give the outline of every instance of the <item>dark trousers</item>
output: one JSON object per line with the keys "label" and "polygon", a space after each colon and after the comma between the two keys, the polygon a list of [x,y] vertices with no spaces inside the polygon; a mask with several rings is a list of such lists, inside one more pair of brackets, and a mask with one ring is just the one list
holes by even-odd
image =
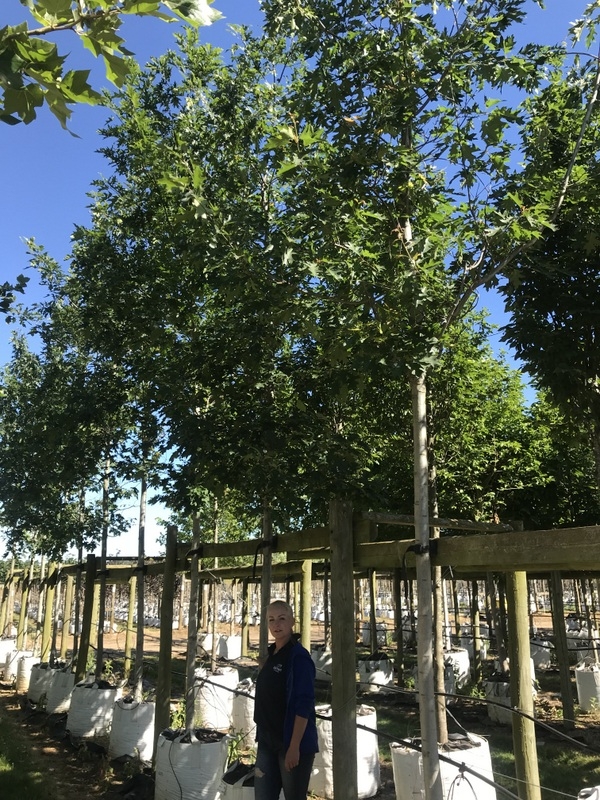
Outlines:
{"label": "dark trousers", "polygon": [[256,757],[254,787],[255,800],[279,800],[282,788],[285,800],[306,800],[314,758],[314,754],[301,754],[299,764],[289,772],[285,768],[285,750],[272,750],[259,743]]}

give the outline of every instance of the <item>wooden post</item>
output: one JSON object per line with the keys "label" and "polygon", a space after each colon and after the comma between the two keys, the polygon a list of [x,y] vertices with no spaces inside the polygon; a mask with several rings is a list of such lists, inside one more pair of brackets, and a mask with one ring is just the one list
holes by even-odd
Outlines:
{"label": "wooden post", "polygon": [[173,630],[172,626],[177,554],[177,527],[172,525],[167,527],[165,562],[163,580],[163,588],[160,615],[160,639],[158,661],[158,676],[156,690],[156,706],[154,735],[153,762],[155,762],[157,742],[161,731],[169,727],[170,717],[171,682],[171,668]]}
{"label": "wooden post", "polygon": [[68,645],[70,632],[71,612],[73,600],[74,584],[74,577],[69,573],[66,578],[63,606],[63,613],[61,637],[60,658],[61,662],[67,661]]}
{"label": "wooden post", "polygon": [[[85,592],[84,597],[81,633],[78,651],[76,673],[76,682],[83,681],[86,675],[87,661],[90,644],[95,587],[96,565],[96,558],[94,554],[88,554],[86,563],[85,580]],[[74,623],[78,626],[78,619]]]}
{"label": "wooden post", "polygon": [[561,696],[561,700],[563,708],[563,725],[566,730],[573,730],[575,715],[569,663],[569,655],[565,622],[565,613],[563,595],[563,587],[560,572],[553,571],[551,575],[550,585],[551,589],[551,602],[554,638],[559,669]]}
{"label": "wooden post", "polygon": [[192,520],[193,529],[192,552],[190,566],[188,627],[186,666],[185,722],[187,731],[191,731],[194,726],[195,696],[195,667],[198,642],[198,601],[200,585],[199,571],[200,565],[199,551],[201,540],[201,532],[200,519],[198,513],[194,513]]}
{"label": "wooden post", "polygon": [[301,643],[311,653],[311,617],[312,595],[312,560],[303,560],[301,567],[301,586],[300,621]]}
{"label": "wooden post", "polygon": [[16,642],[17,650],[26,650],[28,626],[28,608],[30,587],[33,580],[34,568],[34,561],[32,558],[27,577],[24,578],[21,602],[21,606],[18,625]]}
{"label": "wooden post", "polygon": [[333,778],[336,789],[336,795],[345,800],[358,800],[357,770],[356,717],[356,655],[354,631],[353,529],[352,518],[352,508],[351,503],[336,499],[330,502],[329,515],[331,555],[331,589],[332,617],[335,623],[332,627],[332,706]]}
{"label": "wooden post", "polygon": [[109,633],[113,633],[116,632],[115,619],[115,613],[116,591],[116,584],[112,583],[110,588],[110,592],[111,600],[109,614]]}
{"label": "wooden post", "polygon": [[526,572],[506,573],[506,595],[508,603],[508,619],[509,635],[511,704],[528,715],[532,719],[513,713],[512,720],[515,766],[519,797],[525,800],[541,800],[541,794],[535,732],[535,724],[533,719],[534,707],[530,661],[528,609],[528,593]]}
{"label": "wooden post", "polygon": [[[95,582],[94,586],[93,597],[92,623],[90,631],[90,643],[97,649],[100,644],[102,644],[103,636],[102,632],[100,630],[100,600],[101,586],[99,582]],[[98,667],[98,659],[96,659],[96,671]]]}
{"label": "wooden post", "polygon": [[42,638],[40,660],[43,663],[50,661],[51,651],[51,639],[52,625],[54,617],[53,610],[53,606],[55,593],[57,565],[53,562],[49,567],[47,579],[44,592],[44,611],[42,633]]}
{"label": "wooden post", "polygon": [[132,575],[129,580],[128,613],[126,627],[124,653],[124,677],[125,681],[129,681],[132,667],[132,650],[136,601],[137,579],[137,575]]}
{"label": "wooden post", "polygon": [[4,589],[2,604],[2,608],[0,612],[0,635],[11,637],[12,633],[14,612],[14,582],[15,560],[13,555],[10,563],[9,574]]}
{"label": "wooden post", "polygon": [[7,577],[7,580],[4,582],[2,590],[2,596],[0,606],[0,637],[5,636],[6,632],[7,609],[8,601],[9,585],[10,577]]}

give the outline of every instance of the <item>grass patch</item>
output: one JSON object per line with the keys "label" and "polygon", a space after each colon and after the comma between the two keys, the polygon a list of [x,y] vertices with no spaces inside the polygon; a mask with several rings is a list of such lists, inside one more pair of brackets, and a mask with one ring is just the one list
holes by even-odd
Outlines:
{"label": "grass patch", "polygon": [[13,722],[8,715],[3,714],[0,720],[0,797],[4,800],[53,800],[62,796],[46,766],[42,767],[36,763],[29,740],[21,727]]}

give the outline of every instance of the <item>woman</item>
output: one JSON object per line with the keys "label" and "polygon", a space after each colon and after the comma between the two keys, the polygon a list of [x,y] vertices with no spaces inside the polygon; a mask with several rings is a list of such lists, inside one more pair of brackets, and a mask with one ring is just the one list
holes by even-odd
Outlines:
{"label": "woman", "polygon": [[268,606],[268,627],[274,642],[268,647],[268,656],[258,675],[256,685],[254,720],[257,725],[257,755],[255,769],[255,800],[278,800],[283,787],[285,800],[306,800],[314,756],[318,750],[316,726],[314,690],[315,668],[310,655],[298,640],[298,635],[293,632],[294,618],[292,609],[285,601],[276,600]]}

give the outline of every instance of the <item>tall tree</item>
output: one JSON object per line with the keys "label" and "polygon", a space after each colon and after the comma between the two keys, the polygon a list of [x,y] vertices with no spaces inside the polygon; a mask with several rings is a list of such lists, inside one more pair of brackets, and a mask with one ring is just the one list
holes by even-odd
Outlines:
{"label": "tall tree", "polygon": [[[354,363],[383,362],[409,374],[413,398],[415,517],[420,616],[418,641],[420,702],[427,797],[441,797],[433,705],[432,677],[426,381],[451,326],[469,306],[474,291],[500,274],[522,250],[540,237],[560,204],[560,193],[569,183],[569,173],[552,194],[537,195],[526,208],[506,192],[515,140],[510,135],[523,121],[526,110],[516,102],[502,102],[501,91],[507,86],[526,93],[543,84],[545,69],[563,59],[560,51],[529,46],[517,51],[509,28],[525,18],[525,2],[410,2],[391,6],[387,3],[267,0],[264,5],[268,32],[286,34],[289,44],[288,64],[294,64],[287,122],[271,142],[281,155],[280,171],[293,181],[289,204],[299,251],[312,265],[324,305],[343,304],[335,342]],[[494,192],[507,198],[503,208],[492,206]]]}

